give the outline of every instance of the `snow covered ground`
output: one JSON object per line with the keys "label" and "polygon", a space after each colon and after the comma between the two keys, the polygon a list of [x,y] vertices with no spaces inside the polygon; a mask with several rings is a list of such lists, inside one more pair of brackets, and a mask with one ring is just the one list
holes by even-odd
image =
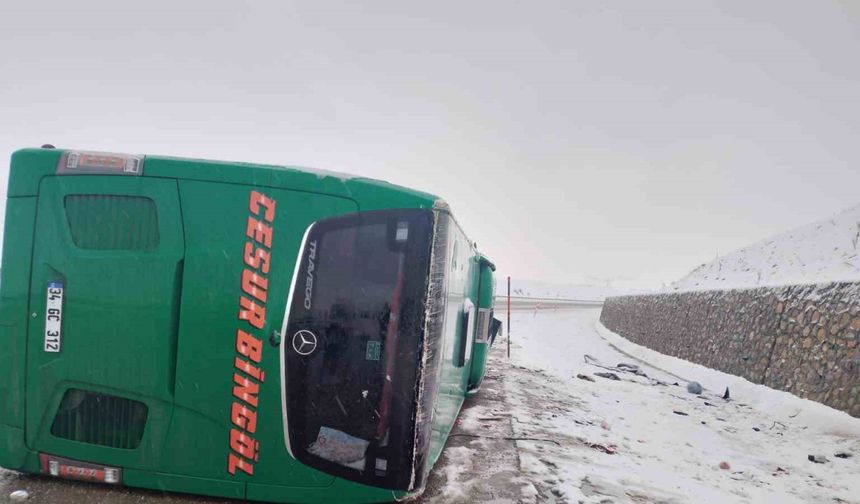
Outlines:
{"label": "snow covered ground", "polygon": [[[512,360],[502,359],[504,384],[515,437],[533,439],[516,441],[522,476],[534,486],[533,494],[524,486],[523,500],[535,502],[632,503],[743,503],[846,502],[860,503],[860,420],[826,407],[638,347],[603,329],[603,338],[595,327],[600,308],[537,312],[515,312],[512,321]],[[686,391],[687,380],[697,380],[706,386],[701,396]],[[639,365],[641,375],[615,368],[620,363]],[[645,361],[626,355],[610,345],[611,341]],[[808,455],[827,457],[821,464],[808,461]],[[599,372],[612,373],[618,380],[595,376]],[[722,400],[725,387],[730,386],[731,400]],[[594,381],[577,378],[578,373]]]}
{"label": "snow covered ground", "polygon": [[770,238],[733,252],[702,265],[680,280],[672,284],[671,289],[682,291],[797,284],[822,283],[834,281],[860,280],[860,206],[855,206],[829,219],[807,225]]}
{"label": "snow covered ground", "polygon": [[[512,316],[512,357],[504,357],[505,340],[500,337],[492,350],[487,380],[479,394],[469,399],[440,462],[432,472],[427,493],[419,500],[429,503],[582,503],[586,504],[811,503],[860,503],[860,421],[833,409],[639,347],[602,328],[596,328],[599,307],[515,311]],[[34,503],[222,502],[216,499],[94,485],[26,476],[0,470],[0,503],[7,501],[12,490],[27,489]],[[687,380],[697,380],[706,388],[701,396],[686,392]],[[617,368],[618,363],[639,365],[639,374]],[[827,457],[824,463],[809,462],[808,455]],[[721,399],[726,385],[731,389],[731,400]],[[595,373],[613,373],[619,380],[601,377]]]}

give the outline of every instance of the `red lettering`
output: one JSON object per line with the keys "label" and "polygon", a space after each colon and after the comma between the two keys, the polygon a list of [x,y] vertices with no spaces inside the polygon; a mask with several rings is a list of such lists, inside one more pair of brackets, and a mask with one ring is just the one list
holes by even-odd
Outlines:
{"label": "red lettering", "polygon": [[237,373],[234,373],[234,380],[233,395],[237,398],[243,401],[253,407],[257,407],[258,403],[259,384]]}
{"label": "red lettering", "polygon": [[265,307],[257,304],[244,296],[240,296],[240,304],[241,308],[238,315],[239,319],[248,321],[250,324],[258,329],[262,329],[265,323],[266,311]]}
{"label": "red lettering", "polygon": [[[227,473],[234,475],[238,470],[253,477],[255,464],[259,456],[259,442],[252,437],[257,427],[257,409],[261,384],[265,379],[265,373],[260,366],[264,341],[241,329],[237,329],[233,381],[232,395],[237,399],[231,403],[230,420],[235,427],[230,430]],[[243,270],[241,280],[240,308],[238,314],[238,319],[246,321],[254,328],[262,330],[266,322],[266,305],[268,294],[268,275],[270,268],[273,229],[270,225],[275,216],[276,201],[258,191],[252,189],[249,200],[249,209],[251,213],[247,218],[246,235],[250,240],[244,244],[243,259],[246,266]]]}
{"label": "red lettering", "polygon": [[248,435],[237,429],[233,428],[230,433],[230,446],[232,450],[238,453],[247,459],[257,461],[258,457],[258,453],[259,443]]}
{"label": "red lettering", "polygon": [[265,382],[265,372],[258,367],[254,365],[249,362],[244,360],[237,356],[234,362],[235,367],[261,382]]}
{"label": "red lettering", "polygon": [[253,464],[247,462],[243,459],[232,453],[228,453],[228,471],[230,475],[235,474],[237,468],[249,475],[253,475],[254,469]]}
{"label": "red lettering", "polygon": [[243,291],[263,303],[267,302],[267,292],[268,280],[250,269],[244,269],[242,276],[242,287]]}
{"label": "red lettering", "polygon": [[259,215],[260,206],[261,207],[265,208],[265,221],[272,222],[274,217],[276,202],[267,196],[255,190],[251,192],[249,206],[250,211],[255,215]]}
{"label": "red lettering", "polygon": [[263,274],[268,274],[269,270],[270,254],[268,251],[262,248],[255,248],[252,241],[245,244],[244,255],[245,264],[252,268],[261,270]]}
{"label": "red lettering", "polygon": [[247,357],[254,362],[259,363],[261,359],[261,355],[263,346],[263,341],[240,329],[237,330],[236,345],[236,351],[242,355]]}
{"label": "red lettering", "polygon": [[268,225],[254,218],[249,216],[247,222],[246,233],[247,237],[254,239],[258,243],[262,244],[268,248],[271,248],[272,232],[272,228]]}
{"label": "red lettering", "polygon": [[256,430],[257,419],[256,412],[238,402],[234,402],[232,405],[231,418],[232,422],[238,427],[250,433],[254,433]]}

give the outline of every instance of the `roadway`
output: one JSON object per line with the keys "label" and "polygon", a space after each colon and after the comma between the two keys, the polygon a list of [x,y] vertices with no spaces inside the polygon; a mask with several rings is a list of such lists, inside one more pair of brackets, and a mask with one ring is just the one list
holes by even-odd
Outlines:
{"label": "roadway", "polygon": [[[599,307],[603,305],[603,300],[573,299],[539,298],[516,296],[511,296],[511,311],[534,310],[540,310],[549,309],[553,310],[562,309],[575,309],[591,307]],[[496,296],[495,301],[495,310],[497,319],[506,312],[507,306],[507,296]]]}

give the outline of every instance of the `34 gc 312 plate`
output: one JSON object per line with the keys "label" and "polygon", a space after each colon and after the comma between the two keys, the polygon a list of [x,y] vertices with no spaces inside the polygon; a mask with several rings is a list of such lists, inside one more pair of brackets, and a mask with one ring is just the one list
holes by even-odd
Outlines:
{"label": "34 gc 312 plate", "polygon": [[64,291],[64,285],[60,282],[50,282],[47,287],[46,298],[45,332],[44,337],[44,351],[56,353],[60,351],[61,347],[62,329],[62,314]]}

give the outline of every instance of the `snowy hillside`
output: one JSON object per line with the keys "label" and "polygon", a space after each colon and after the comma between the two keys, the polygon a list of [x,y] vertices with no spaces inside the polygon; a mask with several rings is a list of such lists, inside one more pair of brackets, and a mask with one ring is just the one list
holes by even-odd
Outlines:
{"label": "snowy hillside", "polygon": [[743,248],[699,267],[682,279],[672,285],[672,289],[681,291],[815,283],[837,281],[860,280],[860,206],[856,206],[826,220],[803,226]]}

